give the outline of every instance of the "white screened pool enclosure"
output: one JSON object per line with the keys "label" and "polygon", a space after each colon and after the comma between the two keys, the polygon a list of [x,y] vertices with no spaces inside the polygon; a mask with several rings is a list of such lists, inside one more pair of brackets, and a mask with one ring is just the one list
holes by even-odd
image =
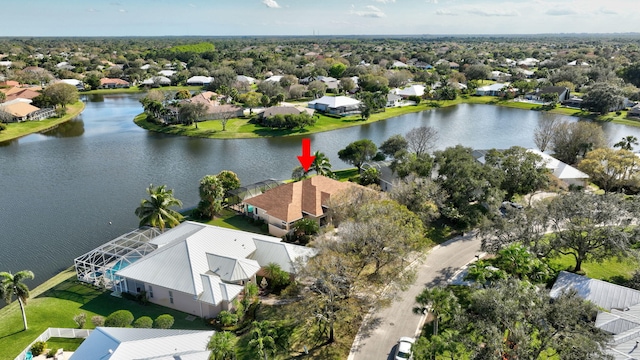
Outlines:
{"label": "white screened pool enclosure", "polygon": [[78,280],[108,289],[111,289],[121,281],[120,277],[115,275],[117,271],[126,267],[146,255],[157,249],[157,246],[149,243],[150,240],[162,233],[159,229],[152,227],[142,227],[122,235],[79,257],[74,260],[76,273]]}

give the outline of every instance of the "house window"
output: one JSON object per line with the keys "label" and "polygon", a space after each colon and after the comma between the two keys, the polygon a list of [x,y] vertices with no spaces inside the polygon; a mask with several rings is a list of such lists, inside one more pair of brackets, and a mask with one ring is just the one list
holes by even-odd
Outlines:
{"label": "house window", "polygon": [[151,285],[149,285],[149,290],[148,294],[149,292],[149,297],[152,298],[153,298],[153,290]]}
{"label": "house window", "polygon": [[174,302],[173,295],[172,291],[169,291],[169,299],[171,304],[175,303]]}

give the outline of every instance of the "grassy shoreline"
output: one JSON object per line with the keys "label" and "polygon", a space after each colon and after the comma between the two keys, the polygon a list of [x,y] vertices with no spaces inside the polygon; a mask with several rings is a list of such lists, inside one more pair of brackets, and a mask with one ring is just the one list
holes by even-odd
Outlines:
{"label": "grassy shoreline", "polygon": [[34,133],[44,132],[51,129],[76,117],[84,110],[85,105],[81,100],[75,103],[67,106],[67,114],[60,118],[53,118],[37,121],[28,121],[17,123],[12,123],[6,124],[7,129],[1,132],[0,133],[0,143],[2,142],[14,140]]}
{"label": "grassy shoreline", "polygon": [[[97,89],[93,90],[83,91],[78,94],[83,95],[99,95],[120,94],[143,93],[148,91],[149,89],[144,87],[142,88],[135,86],[127,88],[103,89]],[[202,90],[202,86],[162,86],[164,87],[154,88],[163,91],[176,91],[186,89],[186,90],[195,91]]]}
{"label": "grassy shoreline", "polygon": [[418,105],[395,108],[388,108],[383,112],[372,114],[369,119],[363,120],[358,116],[349,116],[338,119],[320,114],[316,125],[300,130],[269,129],[249,123],[249,119],[236,118],[228,120],[226,131],[222,131],[221,121],[215,120],[205,121],[198,123],[198,127],[179,125],[163,126],[147,121],[147,116],[143,113],[136,116],[133,120],[137,125],[146,130],[161,133],[184,136],[218,139],[258,138],[269,137],[300,136],[367,124],[392,118],[411,113],[448,107],[466,103],[471,104],[485,104],[526,110],[545,111],[554,114],[572,116],[602,122],[611,122],[631,126],[640,126],[640,121],[626,119],[626,110],[619,115],[612,113],[604,115],[597,115],[583,110],[560,107],[548,110],[544,109],[541,105],[532,103],[508,101],[489,96],[469,96],[458,98],[454,100],[434,101],[426,101]]}

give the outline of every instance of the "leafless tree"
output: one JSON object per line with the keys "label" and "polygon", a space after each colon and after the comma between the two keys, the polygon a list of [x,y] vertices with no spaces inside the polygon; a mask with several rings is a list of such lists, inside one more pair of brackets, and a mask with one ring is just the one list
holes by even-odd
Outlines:
{"label": "leafless tree", "polygon": [[534,131],[534,142],[541,152],[544,152],[549,145],[553,136],[554,130],[556,126],[560,121],[557,115],[547,113],[543,113],[543,115]]}
{"label": "leafless tree", "polygon": [[435,144],[438,139],[438,133],[436,129],[432,127],[428,126],[423,126],[412,129],[408,132],[405,137],[407,141],[409,151],[414,153],[419,156],[427,153],[435,147]]}

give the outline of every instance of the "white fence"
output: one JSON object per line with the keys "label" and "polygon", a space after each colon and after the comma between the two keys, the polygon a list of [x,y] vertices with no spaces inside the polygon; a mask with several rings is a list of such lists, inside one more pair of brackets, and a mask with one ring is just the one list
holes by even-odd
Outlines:
{"label": "white fence", "polygon": [[26,349],[15,358],[15,360],[24,360],[26,357],[26,353],[28,352],[35,342],[41,341],[45,342],[52,337],[69,338],[84,338],[88,337],[93,330],[83,329],[59,328],[49,328],[44,332],[29,345]]}

